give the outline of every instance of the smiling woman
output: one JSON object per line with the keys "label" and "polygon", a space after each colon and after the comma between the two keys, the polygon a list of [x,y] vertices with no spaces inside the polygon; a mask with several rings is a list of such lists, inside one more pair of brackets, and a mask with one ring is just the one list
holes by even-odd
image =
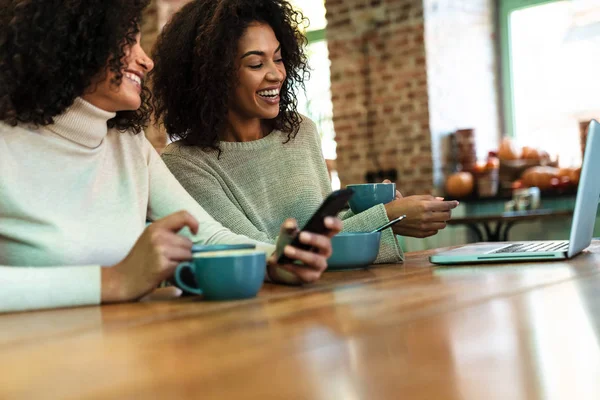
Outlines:
{"label": "smiling woman", "polygon": [[[142,132],[142,127],[149,119],[149,92],[144,85],[144,76],[153,69],[153,63],[141,48],[138,21],[148,0],[16,0],[3,2],[0,17],[0,216],[0,311],[69,306],[136,300],[152,292],[160,282],[170,277],[178,264],[192,258],[192,243],[217,244],[250,243],[270,255],[263,272],[280,269],[293,272],[300,269],[297,265],[278,264],[275,246],[232,233],[215,220],[193,200],[167,169]],[[304,263],[299,280],[309,282],[318,279],[325,268],[330,249],[330,239],[324,235],[313,235],[302,242],[320,249],[318,254],[283,245],[284,254]],[[334,218],[329,221],[332,235],[341,229],[341,223]],[[294,221],[287,221],[284,229],[295,226]],[[155,221],[146,228],[146,220]]]}
{"label": "smiling woman", "polygon": [[[139,20],[142,10],[149,1],[139,0],[128,2],[115,0],[102,2],[97,0],[92,1],[48,2],[38,0],[28,2],[8,1],[2,2],[0,48],[1,59],[0,70],[0,120],[13,126],[20,122],[31,122],[35,124],[46,125],[72,105],[76,97],[94,92],[95,88],[111,97],[111,91],[121,97],[120,88],[127,64],[139,59]],[[109,121],[109,126],[139,132],[147,122],[150,114],[150,91],[144,87],[128,99],[131,104],[127,107],[114,110],[118,114]],[[119,11],[119,15],[113,15],[110,7]]]}
{"label": "smiling woman", "polygon": [[[182,144],[220,151],[224,133],[232,129],[239,117],[243,117],[251,103],[256,107],[267,102],[257,98],[256,90],[279,88],[279,104],[271,112],[277,111],[276,115],[268,120],[267,126],[254,119],[252,128],[257,136],[265,129],[269,132],[274,129],[281,131],[290,139],[298,133],[301,118],[295,111],[297,101],[294,92],[295,87],[302,87],[308,72],[307,60],[302,47],[306,40],[296,27],[304,21],[304,16],[284,0],[263,1],[241,0],[197,0],[186,4],[165,27],[152,52],[157,67],[152,75],[156,113],[172,139],[180,139]],[[259,84],[251,81],[261,76],[271,79]],[[280,45],[280,52],[274,53]]]}
{"label": "smiling woman", "polygon": [[106,111],[116,112],[125,110],[134,111],[140,108],[142,104],[142,100],[141,95],[144,89],[142,84],[146,74],[153,69],[153,62],[142,49],[140,45],[140,34],[138,33],[135,38],[135,42],[125,48],[123,57],[124,63],[123,69],[119,73],[121,76],[121,81],[119,85],[114,84],[118,81],[117,73],[110,71],[107,73],[103,71],[93,78],[91,88],[85,91],[81,97],[90,103]]}
{"label": "smiling woman", "polygon": [[[293,92],[294,85],[303,83],[307,68],[306,59],[301,45],[305,39],[296,28],[298,22],[303,20],[302,14],[294,10],[286,0],[196,0],[187,4],[168,23],[159,37],[153,52],[156,68],[152,75],[157,116],[164,124],[171,138],[180,139],[165,149],[164,158],[167,162],[178,161],[181,151],[199,152],[214,157],[237,157],[235,147],[244,141],[253,147],[256,143],[290,142],[307,124],[295,110],[296,99]],[[316,280],[324,270],[324,263],[311,261],[304,265],[285,268],[269,268],[269,274],[276,280],[291,283],[310,282]],[[258,236],[233,224],[228,224],[220,218],[224,213],[231,216],[239,216],[239,210],[232,210],[230,202],[217,202],[199,203],[204,207],[208,206],[217,213],[215,218],[235,232],[269,244],[277,242],[265,236]],[[223,196],[223,187],[215,184],[195,186],[201,181],[195,181],[192,188],[184,176],[177,174],[189,192],[218,199]],[[269,226],[274,228],[279,236],[282,220],[298,213],[286,211],[270,215]],[[252,166],[238,159],[237,167],[247,168],[246,173],[261,165],[256,163]],[[316,239],[321,235],[304,233],[300,237],[301,241]],[[317,247],[316,252],[323,257],[329,250]],[[318,166],[324,163],[320,155],[313,160]],[[185,170],[182,175],[199,177],[193,172]],[[337,228],[326,235],[336,234]],[[292,258],[299,259],[300,252]],[[260,182],[255,188],[264,187]]]}
{"label": "smiling woman", "polygon": [[286,77],[286,70],[283,61],[281,47],[271,27],[263,23],[254,22],[250,24],[240,39],[238,46],[238,83],[234,90],[229,105],[229,126],[224,135],[224,140],[233,141],[237,139],[244,141],[259,139],[267,133],[259,129],[255,131],[256,137],[241,136],[236,132],[235,125],[241,125],[244,120],[251,119],[258,121],[262,119],[273,119],[277,117],[280,111],[279,107],[281,98],[279,94]]}

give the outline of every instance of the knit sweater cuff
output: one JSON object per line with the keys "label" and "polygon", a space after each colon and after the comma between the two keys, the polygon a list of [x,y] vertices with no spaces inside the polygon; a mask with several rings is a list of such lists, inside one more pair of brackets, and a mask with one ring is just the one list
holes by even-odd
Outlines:
{"label": "knit sweater cuff", "polygon": [[[404,256],[402,249],[391,227],[382,231],[379,251],[378,256],[375,262],[376,264],[383,263],[394,263],[403,262]],[[378,221],[378,227],[390,221],[389,220],[384,204],[380,204],[366,211],[373,210],[374,215],[372,219]]]}

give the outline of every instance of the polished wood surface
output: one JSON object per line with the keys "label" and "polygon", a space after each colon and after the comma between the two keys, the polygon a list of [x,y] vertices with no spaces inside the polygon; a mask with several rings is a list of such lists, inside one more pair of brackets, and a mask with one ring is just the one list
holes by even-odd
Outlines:
{"label": "polished wood surface", "polygon": [[1,315],[0,320],[0,399],[135,399],[213,399],[530,399],[600,399],[600,241],[584,252],[570,261],[458,267],[433,267],[427,259],[434,251],[409,253],[404,265],[385,265],[362,271],[331,272],[315,285],[301,288],[266,285],[256,299],[233,302],[207,302],[197,298]]}

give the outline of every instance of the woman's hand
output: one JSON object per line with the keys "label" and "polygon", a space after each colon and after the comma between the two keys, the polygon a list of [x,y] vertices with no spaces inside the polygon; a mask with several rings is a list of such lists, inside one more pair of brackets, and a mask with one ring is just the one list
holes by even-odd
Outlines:
{"label": "woman's hand", "polygon": [[[446,223],[451,217],[451,210],[457,207],[459,203],[458,201],[443,201],[443,198],[424,195],[403,197],[400,192],[396,190],[395,200],[385,205],[386,210],[389,220],[395,219],[402,215],[408,216],[401,223],[397,224],[392,227],[394,233],[398,235],[422,238],[428,237],[437,234],[438,231],[446,227]],[[386,179],[382,183],[393,183]]]}
{"label": "woman's hand", "polygon": [[[395,199],[399,199],[403,198],[403,197],[400,191],[396,190],[395,197]],[[385,179],[382,183],[392,183],[389,179]]]}
{"label": "woman's hand", "polygon": [[451,210],[458,206],[458,201],[444,201],[443,198],[434,197],[430,195],[419,195],[403,197],[398,193],[397,198],[392,202],[385,204],[386,211],[389,219],[391,220],[405,214],[407,216],[402,222],[395,225],[392,228],[395,234],[420,238],[428,237],[437,234],[438,231],[446,227],[446,221],[451,220]]}
{"label": "woman's hand", "polygon": [[[327,267],[327,260],[331,255],[331,238],[342,230],[342,222],[338,218],[332,217],[326,217],[324,222],[328,232],[322,235],[309,232],[300,232],[300,242],[313,247],[316,251],[303,250],[286,244],[282,252],[289,258],[301,262],[301,265],[293,263],[289,264],[277,264],[277,251],[268,258],[267,265],[268,276],[275,282],[290,284],[310,283],[318,280]],[[293,237],[298,231],[297,222],[293,219],[288,219],[281,225],[280,238],[288,237]]]}
{"label": "woman's hand", "polygon": [[101,299],[102,303],[125,301],[141,298],[155,289],[160,282],[172,275],[180,262],[192,259],[192,241],[177,234],[182,228],[188,226],[194,235],[198,229],[198,223],[195,218],[185,211],[180,211],[159,220],[147,227],[126,257],[116,265],[101,270]]}

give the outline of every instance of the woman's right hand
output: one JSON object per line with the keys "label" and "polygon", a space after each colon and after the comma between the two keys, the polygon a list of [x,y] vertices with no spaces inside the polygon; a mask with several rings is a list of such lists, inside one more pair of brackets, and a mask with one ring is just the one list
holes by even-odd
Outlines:
{"label": "woman's right hand", "polygon": [[[301,263],[300,265],[293,262],[286,264],[279,264],[277,251],[270,256],[267,261],[267,271],[268,275],[274,282],[294,285],[314,282],[318,280],[327,267],[327,260],[331,255],[332,250],[331,245],[331,238],[342,230],[343,224],[339,218],[331,217],[326,217],[323,222],[328,231],[323,234],[319,234],[307,232],[299,232],[296,220],[292,219],[288,219],[282,224],[278,242],[278,246],[285,246],[281,250],[290,259]],[[300,242],[313,248],[313,251],[300,249],[287,244],[292,241],[292,237],[299,233]]]}
{"label": "woman's right hand", "polygon": [[182,262],[188,260],[192,257],[192,240],[177,234],[182,228],[187,227],[195,234],[198,230],[198,222],[192,215],[184,211],[180,211],[156,221],[146,228],[129,253],[122,261],[111,267],[102,267],[101,272],[101,303],[107,303],[134,300],[142,297],[153,291],[158,285],[162,281],[173,275],[175,268]]}
{"label": "woman's right hand", "polygon": [[398,235],[420,238],[428,237],[437,234],[438,231],[446,227],[446,222],[451,219],[451,210],[458,206],[458,201],[448,201],[428,195],[413,195],[415,196],[399,197],[389,203],[385,204],[385,208],[389,219],[391,220],[403,215],[407,216],[402,222],[393,226],[394,233]]}

